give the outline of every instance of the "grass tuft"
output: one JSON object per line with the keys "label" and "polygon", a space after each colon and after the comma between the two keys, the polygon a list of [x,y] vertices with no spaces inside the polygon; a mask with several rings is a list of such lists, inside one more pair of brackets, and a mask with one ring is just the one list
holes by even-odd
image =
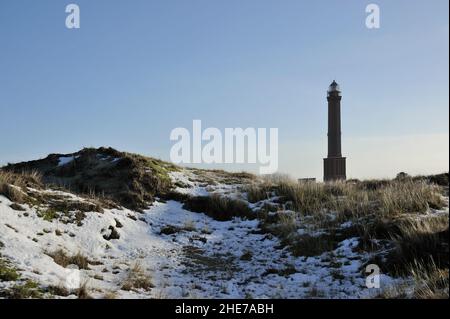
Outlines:
{"label": "grass tuft", "polygon": [[193,197],[186,200],[183,208],[195,212],[204,213],[214,219],[221,221],[225,221],[230,220],[234,217],[250,218],[255,218],[256,216],[249,207],[247,203],[244,201],[214,194],[210,196],[203,196]]}
{"label": "grass tuft", "polygon": [[0,281],[14,281],[19,280],[20,276],[16,269],[11,266],[8,262],[0,258]]}
{"label": "grass tuft", "polygon": [[151,277],[142,267],[137,261],[128,271],[127,276],[122,284],[122,289],[127,291],[135,289],[140,289],[149,290],[155,286],[152,283]]}
{"label": "grass tuft", "polygon": [[79,267],[79,269],[84,269],[88,270],[89,268],[89,259],[85,256],[79,252],[76,254],[72,256],[67,255],[65,251],[61,249],[46,254],[53,258],[54,262],[63,267],[66,267],[70,265],[75,265]]}

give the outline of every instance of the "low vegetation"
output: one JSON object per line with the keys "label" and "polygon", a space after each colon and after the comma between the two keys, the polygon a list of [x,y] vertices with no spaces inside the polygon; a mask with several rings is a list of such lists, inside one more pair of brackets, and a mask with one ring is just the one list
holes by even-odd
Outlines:
{"label": "low vegetation", "polygon": [[72,256],[68,255],[67,255],[65,251],[61,249],[60,249],[53,252],[49,252],[46,254],[53,258],[54,262],[63,267],[66,267],[70,265],[75,265],[79,267],[79,269],[84,269],[88,270],[89,268],[89,264],[90,262],[88,258],[82,254],[80,252]]}
{"label": "low vegetation", "polygon": [[398,259],[397,264],[415,264],[419,263],[422,265],[430,265],[448,269],[449,265],[449,253],[448,249],[449,229],[449,224],[448,215],[439,215],[419,219],[415,218],[408,218],[398,223],[398,233],[392,236],[396,245],[395,256]]}
{"label": "low vegetation", "polygon": [[192,171],[196,177],[195,181],[201,182],[207,185],[214,185],[218,183],[226,184],[231,185],[243,184],[248,184],[252,181],[256,180],[256,176],[250,173],[244,172],[229,172],[222,170],[216,170],[192,169]]}
{"label": "low vegetation", "polygon": [[[344,182],[320,183],[309,182],[299,183],[288,178],[277,177],[275,181],[267,179],[255,183],[246,188],[248,200],[254,202],[267,199],[269,191],[278,198],[275,202],[280,206],[278,212],[271,213],[267,211],[259,216],[263,216],[262,229],[280,238],[283,245],[288,246],[295,256],[317,256],[335,249],[342,240],[353,237],[360,238],[359,249],[374,253],[375,259],[370,261],[381,266],[382,270],[395,276],[412,276],[419,283],[415,296],[422,298],[443,294],[448,297],[448,251],[449,221],[448,214],[427,214],[433,209],[438,210],[443,209],[447,204],[443,196],[448,190],[448,185],[437,185],[448,180],[448,173],[431,177],[414,178],[407,175],[400,174],[395,180],[348,181]],[[376,252],[386,250],[390,253],[380,256]],[[381,248],[380,241],[390,244]],[[266,210],[264,205],[261,210]],[[397,296],[402,295],[397,291]]]}
{"label": "low vegetation", "polygon": [[255,215],[248,205],[245,201],[215,194],[208,196],[201,196],[188,198],[185,202],[183,208],[191,211],[203,213],[217,220],[222,221],[230,220],[234,217],[251,218],[255,218]]}
{"label": "low vegetation", "polygon": [[143,268],[139,262],[136,262],[128,271],[127,276],[123,282],[121,288],[124,290],[131,290],[140,289],[149,290],[154,287],[152,282],[151,277]]}
{"label": "low vegetation", "polygon": [[250,203],[254,203],[258,202],[262,200],[268,199],[273,195],[274,187],[271,183],[265,182],[263,182],[259,184],[251,183],[242,188],[242,192],[246,193],[247,199]]}
{"label": "low vegetation", "polygon": [[[36,177],[39,176],[43,183],[63,188],[68,191],[76,193],[87,198],[93,199],[105,206],[110,206],[114,203],[135,210],[141,210],[148,207],[156,195],[169,191],[172,186],[168,173],[178,169],[174,165],[155,159],[134,154],[117,151],[111,148],[87,148],[71,155],[53,154],[41,160],[8,165],[2,168],[3,176],[16,176],[24,172],[36,172]],[[11,191],[8,184],[4,185],[1,181],[5,179],[0,177],[0,192],[11,196]],[[60,166],[60,158],[71,157],[70,162]],[[89,207],[88,209],[98,211],[98,207]],[[60,209],[71,209],[66,207]]]}
{"label": "low vegetation", "polygon": [[14,281],[18,280],[20,276],[16,269],[12,266],[5,260],[0,257],[0,282],[3,281]]}
{"label": "low vegetation", "polygon": [[[295,181],[283,175],[258,178],[251,174],[189,169],[189,183],[194,182],[207,190],[214,189],[213,185],[223,184],[238,185],[228,194],[212,193],[208,196],[192,196],[187,193],[178,193],[175,187],[186,188],[191,186],[185,181],[172,184],[169,173],[180,169],[176,166],[156,159],[117,151],[110,148],[82,150],[69,156],[73,159],[60,166],[60,158],[68,155],[53,154],[42,160],[9,165],[0,169],[0,194],[11,201],[8,206],[18,214],[32,206],[38,217],[48,222],[74,223],[81,227],[87,212],[102,212],[104,208],[124,207],[137,211],[145,210],[157,196],[160,201],[175,200],[183,203],[183,208],[194,212],[203,213],[218,221],[229,221],[236,217],[247,219],[259,218],[261,229],[253,230],[267,238],[277,237],[280,241],[279,249],[288,248],[293,255],[307,257],[320,256],[320,260],[329,263],[334,280],[343,280],[345,275],[329,255],[346,239],[358,238],[357,247],[346,247],[367,257],[363,262],[378,264],[383,272],[396,276],[406,276],[415,282],[414,298],[448,298],[449,276],[449,222],[448,213],[440,211],[448,205],[448,174],[412,177],[402,172],[394,179],[320,183]],[[239,263],[251,264],[258,258],[252,250],[245,250],[239,256],[219,255],[210,256],[194,244],[183,248],[184,261],[197,271],[231,274],[238,269]],[[0,256],[0,281],[16,283],[1,294],[4,298],[42,298],[42,289],[35,282],[22,280],[16,268]],[[150,290],[153,286],[151,275],[137,262],[131,266],[120,284],[122,290]],[[63,267],[74,265],[87,270],[94,263],[81,253],[72,255],[60,249],[46,254]],[[209,228],[199,229],[191,219],[177,226],[167,225],[160,229],[161,235],[172,235],[183,232],[210,234]],[[119,240],[121,233],[126,234],[121,222],[115,218],[114,226],[106,226],[100,232],[105,240]],[[63,296],[74,294],[81,298],[90,298],[86,282],[78,291],[68,291],[53,287],[46,292]],[[378,298],[411,296],[411,291],[399,286],[383,292]],[[278,269],[267,269],[264,275],[276,274],[286,276],[299,271],[292,264]],[[47,191],[48,186],[78,194],[82,199],[75,199],[65,194]],[[189,233],[191,242],[199,240],[206,243],[209,238]],[[311,297],[320,297],[322,293],[308,283]],[[140,219],[137,214],[127,216],[136,221]],[[18,232],[17,228],[5,223],[6,227]],[[45,230],[36,234],[42,236],[51,232]],[[62,231],[55,230],[55,236],[62,236]],[[241,194],[232,193],[236,188]]]}
{"label": "low vegetation", "polygon": [[426,183],[425,181],[415,181],[411,180],[403,181],[395,181],[387,182],[375,187],[368,187],[368,183],[351,183],[345,182],[323,183],[297,183],[290,181],[285,181],[279,184],[276,190],[277,195],[284,197],[288,207],[302,214],[316,214],[325,210],[347,215],[360,216],[368,214],[376,214],[380,216],[390,216],[407,213],[422,213],[426,212],[428,208],[442,208],[445,204],[442,198],[441,192],[438,186]]}
{"label": "low vegetation", "polygon": [[14,285],[10,288],[2,291],[0,291],[0,297],[11,299],[39,299],[43,298],[43,291],[39,285],[39,284],[31,280],[26,280],[25,282],[21,282]]}
{"label": "low vegetation", "polygon": [[414,298],[423,299],[449,299],[449,271],[448,266],[446,269],[442,269],[431,263],[426,264],[418,262],[414,262],[410,267],[410,273],[414,279],[415,283]]}
{"label": "low vegetation", "polygon": [[404,284],[401,284],[389,287],[385,289],[375,297],[381,299],[402,299],[406,298],[425,299],[449,299],[449,269],[442,269],[433,264],[425,264],[415,261],[415,262],[407,266],[408,274],[414,282],[413,287],[412,296],[408,286]]}

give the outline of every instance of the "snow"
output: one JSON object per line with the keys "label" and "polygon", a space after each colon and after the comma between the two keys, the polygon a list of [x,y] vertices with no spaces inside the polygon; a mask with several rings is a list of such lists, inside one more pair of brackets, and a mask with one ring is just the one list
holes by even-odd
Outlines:
{"label": "snow", "polygon": [[[81,226],[56,220],[49,222],[39,217],[37,209],[24,205],[25,211],[16,211],[9,207],[12,202],[0,195],[0,241],[5,245],[0,250],[1,256],[12,262],[20,271],[22,277],[32,279],[44,286],[55,285],[66,285],[71,271],[57,264],[46,254],[63,248],[70,256],[80,252],[96,263],[89,266],[90,270],[80,270],[82,281],[87,281],[92,297],[101,298],[108,292],[115,292],[118,298],[365,298],[375,295],[378,291],[366,288],[363,266],[370,256],[355,249],[359,242],[358,238],[349,238],[339,243],[336,249],[313,257],[294,257],[287,248],[281,248],[279,239],[269,234],[261,232],[259,220],[243,220],[239,218],[222,222],[214,220],[203,214],[184,210],[178,201],[156,202],[144,212],[140,213],[125,209],[106,209],[102,213],[88,212]],[[239,197],[238,186],[219,184],[208,188],[193,180],[190,171],[171,172],[171,178],[186,185],[176,190],[190,195],[205,196],[211,193]],[[130,268],[137,261],[151,277],[155,287],[150,290],[125,291],[120,288]],[[102,236],[111,225],[120,233],[120,239],[107,240]],[[312,230],[305,224],[307,220],[302,220],[301,233],[319,236],[321,232]],[[86,200],[69,193],[47,190],[74,200]],[[382,275],[382,283],[389,285],[397,283],[397,279]],[[165,235],[160,232],[169,225],[177,228],[173,234]],[[12,284],[0,282],[0,290]],[[250,251],[251,258],[241,257]],[[63,234],[57,237],[56,230]],[[124,227],[118,228],[117,221]]]}

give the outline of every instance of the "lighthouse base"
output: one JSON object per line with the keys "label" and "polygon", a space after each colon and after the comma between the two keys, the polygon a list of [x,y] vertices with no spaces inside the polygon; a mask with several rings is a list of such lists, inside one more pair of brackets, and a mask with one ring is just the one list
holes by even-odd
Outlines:
{"label": "lighthouse base", "polygon": [[346,180],[346,158],[344,157],[331,157],[327,158],[324,158],[324,181]]}

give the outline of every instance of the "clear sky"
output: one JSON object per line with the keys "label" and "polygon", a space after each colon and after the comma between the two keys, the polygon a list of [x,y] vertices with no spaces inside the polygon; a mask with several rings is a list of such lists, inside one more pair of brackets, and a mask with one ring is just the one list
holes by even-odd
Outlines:
{"label": "clear sky", "polygon": [[[118,149],[168,159],[171,146],[169,135],[174,127],[192,127],[192,119],[201,119],[205,127],[279,127],[280,171],[299,177],[322,177],[322,158],[326,156],[326,89],[334,78],[343,90],[342,111],[343,155],[348,157],[348,177],[393,177],[399,170],[415,174],[448,171],[449,163],[449,33],[448,0],[391,0],[387,1],[213,0],[71,0],[0,0],[0,164],[44,157],[49,153],[72,152],[86,146],[111,146]],[[81,29],[71,31],[65,27],[65,6],[71,2],[79,5],[81,10]],[[373,1],[381,8],[381,29],[367,29],[365,7]]]}

